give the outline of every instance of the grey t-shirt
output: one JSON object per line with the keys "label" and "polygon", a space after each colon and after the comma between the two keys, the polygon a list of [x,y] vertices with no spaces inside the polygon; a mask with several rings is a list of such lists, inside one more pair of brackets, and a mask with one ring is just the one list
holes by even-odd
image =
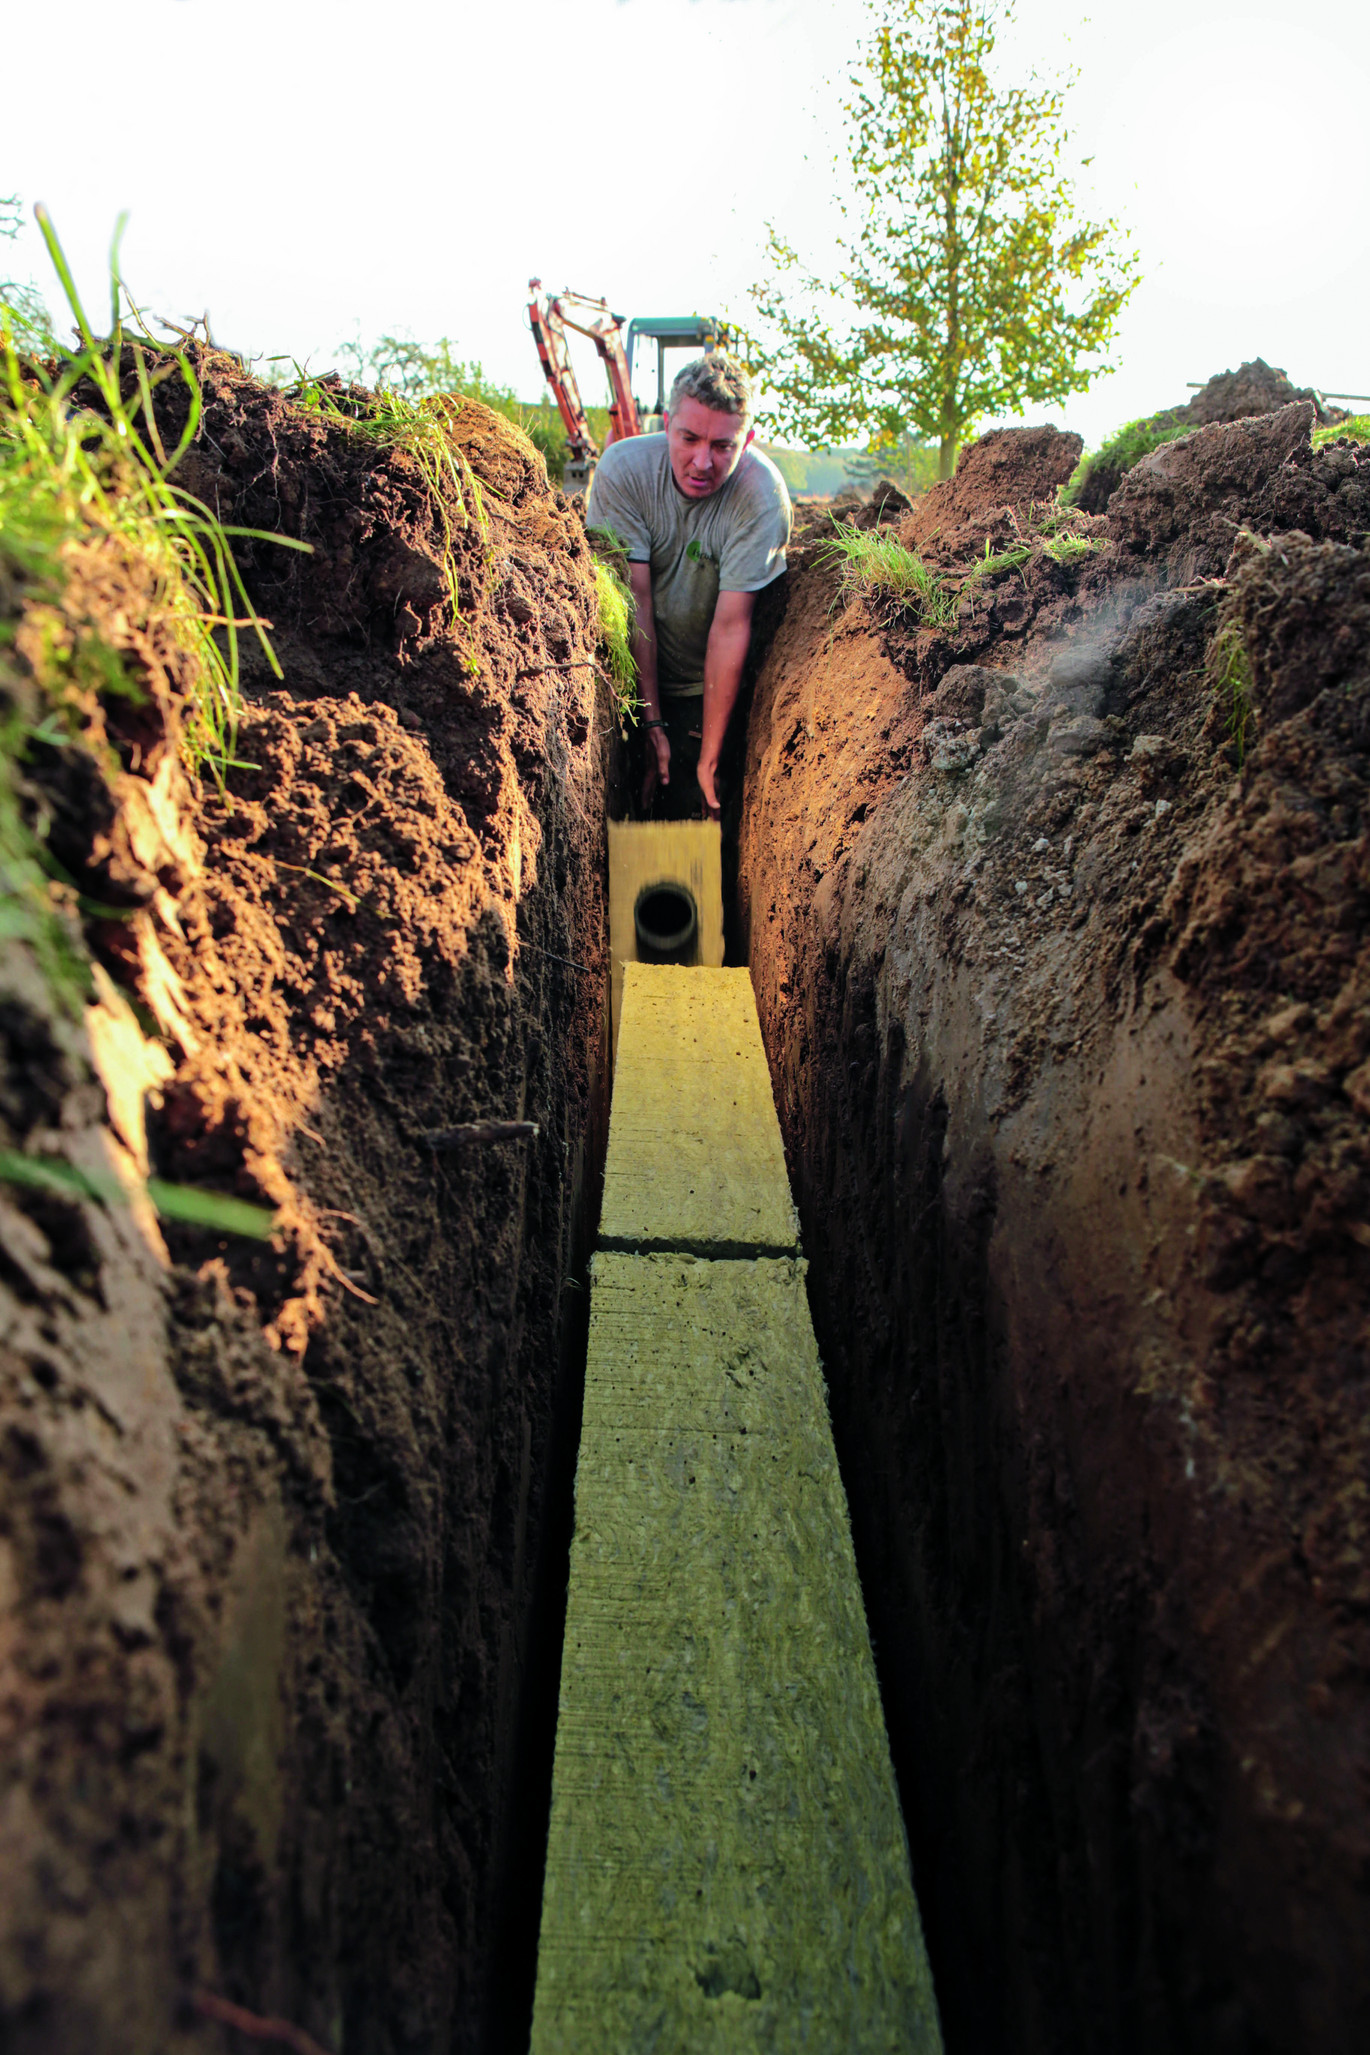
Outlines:
{"label": "grey t-shirt", "polygon": [[588,523],[610,527],[626,545],[629,560],[650,563],[658,652],[658,680],[663,693],[688,696],[702,692],[706,646],[719,591],[758,592],[785,571],[792,511],[784,480],[772,462],[753,445],[745,451],[730,479],[716,492],[700,500],[689,500],[673,482],[666,434],[631,437],[608,447],[593,474],[588,503]]}

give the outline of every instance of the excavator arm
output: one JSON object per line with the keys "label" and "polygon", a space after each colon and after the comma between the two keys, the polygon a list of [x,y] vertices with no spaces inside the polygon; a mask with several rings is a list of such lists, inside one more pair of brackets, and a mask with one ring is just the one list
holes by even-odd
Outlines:
{"label": "excavator arm", "polygon": [[566,291],[550,303],[565,324],[592,339],[605,366],[611,393],[610,411],[612,424],[608,442],[624,439],[640,432],[637,409],[630,390],[629,370],[623,342],[623,317],[612,313],[606,301]]}
{"label": "excavator arm", "polygon": [[530,278],[529,320],[542,366],[566,429],[568,448],[565,483],[569,492],[585,490],[599,450],[591,432],[575,373],[569,358],[564,326],[556,298],[543,296],[541,279]]}
{"label": "excavator arm", "polygon": [[637,407],[631,393],[628,364],[623,343],[623,317],[612,314],[607,301],[569,292],[544,298],[541,279],[530,279],[529,318],[544,373],[556,399],[567,432],[569,451],[565,474],[566,489],[570,492],[586,489],[599,449],[591,431],[567,347],[565,331],[568,326],[593,340],[606,369],[611,391],[609,442],[640,433]]}

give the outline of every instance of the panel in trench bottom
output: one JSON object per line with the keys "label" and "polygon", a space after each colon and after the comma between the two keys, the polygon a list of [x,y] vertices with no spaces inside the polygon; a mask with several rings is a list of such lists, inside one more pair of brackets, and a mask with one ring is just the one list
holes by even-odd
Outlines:
{"label": "panel in trench bottom", "polygon": [[[942,2046],[800,1259],[791,1253],[745,1260],[671,1251],[637,1254],[601,1249],[592,1262],[590,1336],[531,2055],[698,2055],[698,2051],[939,2051]],[[624,1013],[624,1052],[635,1046],[634,985],[646,979],[660,1003],[641,1012],[660,1052],[690,1032],[690,983],[710,972],[631,971]],[[776,1126],[770,1097],[748,1117]]]}
{"label": "panel in trench bottom", "polygon": [[698,935],[692,963],[705,967],[722,967],[724,956],[721,853],[721,830],[715,821],[648,822],[611,820],[608,824],[610,949],[611,961],[610,991],[612,1048],[616,1059],[619,1039],[625,965],[639,959],[634,913],[637,897],[643,888],[670,881],[687,887],[694,899],[698,917]]}
{"label": "panel in trench bottom", "polygon": [[599,1237],[600,1248],[689,1250],[718,1257],[784,1254],[798,1250],[798,1227],[749,974],[745,969],[706,970],[630,963],[625,966],[623,1027],[614,1081]]}

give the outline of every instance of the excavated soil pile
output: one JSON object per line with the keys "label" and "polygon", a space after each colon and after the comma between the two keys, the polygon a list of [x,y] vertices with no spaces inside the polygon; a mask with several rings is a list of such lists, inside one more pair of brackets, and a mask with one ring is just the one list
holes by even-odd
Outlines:
{"label": "excavated soil pile", "polygon": [[[754,978],[777,1090],[949,2046],[968,2051],[1348,2051],[1370,2039],[1370,1564],[1367,1559],[1370,1026],[1370,458],[1349,443],[1311,451],[1312,406],[1296,403],[1259,419],[1205,427],[1145,459],[1059,562],[1040,502],[1075,460],[1071,440],[1044,431],[988,437],[906,517],[905,534],[962,600],[953,626],[934,629],[870,600],[837,601],[835,573],[800,548],[787,613],[761,672],[751,719],[740,874]],[[1019,567],[968,579],[970,557],[1036,537]]]}
{"label": "excavated soil pile", "polygon": [[[0,1110],[5,1144],[262,1201],[279,1210],[269,1246],[156,1223],[148,1212],[5,1188],[0,1401],[4,1892],[0,1893],[0,2044],[15,2051],[155,2051],[240,2045],[204,2008],[225,1999],[358,2055],[487,2045],[527,1862],[526,1767],[546,1685],[528,1667],[556,1498],[554,1422],[574,1406],[579,1266],[592,1225],[603,1129],[603,810],[609,710],[597,679],[595,586],[583,530],[521,436],[474,402],[460,409],[448,477],[435,494],[419,459],[338,415],[339,389],[295,403],[206,354],[204,420],[178,477],[230,522],[302,538],[313,554],[243,544],[240,560],[285,672],[250,661],[238,758],[223,792],[180,771],[168,671],[137,626],[147,597],[109,579],[66,596],[144,681],[144,701],[106,707],[114,774],[77,751],[42,752],[33,777],[53,818],[52,847],[87,897],[100,1000],[84,1029],[66,1020],[22,950],[6,958]],[[535,1121],[537,1137],[433,1149],[426,1135],[486,1121]]]}
{"label": "excavated soil pile", "polygon": [[[1295,387],[1283,370],[1271,366],[1260,357],[1243,363],[1237,370],[1214,374],[1186,403],[1160,411],[1150,419],[1156,429],[1180,430],[1217,423],[1232,423],[1245,418],[1273,413],[1299,400],[1312,405],[1320,425],[1346,420],[1348,410],[1330,405],[1313,389]],[[1079,492],[1078,505],[1086,512],[1102,514],[1128,468],[1122,460],[1102,455],[1093,462]]]}

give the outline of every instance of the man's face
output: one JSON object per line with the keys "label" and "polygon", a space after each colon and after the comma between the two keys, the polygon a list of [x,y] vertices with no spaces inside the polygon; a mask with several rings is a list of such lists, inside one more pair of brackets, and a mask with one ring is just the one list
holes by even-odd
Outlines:
{"label": "man's face", "polygon": [[755,433],[744,427],[742,416],[709,408],[695,398],[683,398],[668,416],[666,429],[672,472],[677,486],[688,499],[702,499],[717,491],[729,478]]}

